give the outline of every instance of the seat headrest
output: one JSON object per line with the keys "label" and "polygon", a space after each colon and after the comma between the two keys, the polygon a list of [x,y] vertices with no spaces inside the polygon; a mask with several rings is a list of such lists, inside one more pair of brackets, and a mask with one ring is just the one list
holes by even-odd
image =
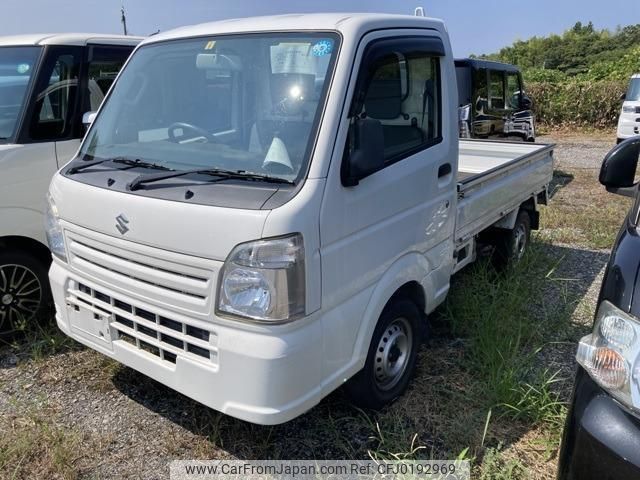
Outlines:
{"label": "seat headrest", "polygon": [[400,78],[372,78],[364,101],[365,111],[368,116],[375,119],[394,119],[401,115],[402,99],[402,89]]}

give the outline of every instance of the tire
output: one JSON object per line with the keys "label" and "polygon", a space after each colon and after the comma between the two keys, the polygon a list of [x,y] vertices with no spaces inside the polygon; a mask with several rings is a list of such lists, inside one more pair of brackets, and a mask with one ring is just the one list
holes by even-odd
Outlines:
{"label": "tire", "polygon": [[531,220],[528,212],[520,209],[513,229],[509,230],[504,230],[497,234],[494,239],[494,244],[495,248],[493,253],[492,260],[495,267],[499,270],[503,270],[519,263],[524,255],[530,242],[531,230]]}
{"label": "tire", "polygon": [[379,319],[372,338],[364,368],[346,383],[346,391],[352,402],[357,406],[376,410],[382,408],[404,393],[414,373],[417,354],[420,342],[420,328],[421,314],[415,303],[406,299],[398,299],[386,306]]}
{"label": "tire", "polygon": [[51,312],[52,298],[48,277],[48,265],[38,258],[28,253],[15,250],[0,251],[0,332],[4,333],[11,332],[24,328],[31,322],[49,318]]}

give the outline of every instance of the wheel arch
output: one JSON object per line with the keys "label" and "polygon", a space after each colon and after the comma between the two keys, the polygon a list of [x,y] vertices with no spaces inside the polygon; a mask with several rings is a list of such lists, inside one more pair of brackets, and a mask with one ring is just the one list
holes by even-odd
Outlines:
{"label": "wheel arch", "polygon": [[0,250],[5,250],[13,249],[28,253],[34,256],[45,265],[48,265],[51,261],[51,254],[47,246],[32,238],[23,236],[14,235],[12,236],[8,236],[0,237]]}
{"label": "wheel arch", "polygon": [[380,316],[385,308],[392,302],[400,298],[407,298],[416,303],[420,310],[425,315],[435,303],[436,293],[433,280],[430,275],[434,269],[424,255],[414,252],[405,255],[397,260],[387,269],[374,288],[362,318],[362,324],[354,348],[354,355],[358,369],[364,366],[372,336]]}

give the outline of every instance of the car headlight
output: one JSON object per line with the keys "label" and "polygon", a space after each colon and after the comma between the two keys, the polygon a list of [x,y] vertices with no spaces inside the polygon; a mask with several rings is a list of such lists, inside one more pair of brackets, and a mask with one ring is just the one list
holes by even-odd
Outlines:
{"label": "car headlight", "polygon": [[622,403],[630,407],[640,407],[640,320],[622,311],[609,302],[605,300],[600,306],[597,313],[593,332],[581,339],[578,349],[577,360],[597,383]]}
{"label": "car headlight", "polygon": [[622,109],[623,113],[636,113],[636,107],[634,106],[623,106]]}
{"label": "car headlight", "polygon": [[303,238],[299,233],[289,236],[255,241],[237,245],[227,259],[222,270],[218,294],[217,313],[227,314],[262,323],[281,323],[296,319],[305,313],[305,272]]}
{"label": "car headlight", "polygon": [[64,238],[62,229],[60,225],[58,211],[54,201],[51,195],[47,194],[47,206],[45,214],[45,229],[46,237],[50,251],[60,259],[66,262],[67,260]]}

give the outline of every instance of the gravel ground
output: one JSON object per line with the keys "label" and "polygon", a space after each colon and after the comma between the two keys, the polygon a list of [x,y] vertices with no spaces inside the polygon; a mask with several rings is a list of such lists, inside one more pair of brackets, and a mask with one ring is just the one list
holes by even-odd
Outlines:
{"label": "gravel ground", "polygon": [[[335,454],[331,443],[341,443],[340,451],[350,448],[357,452],[369,439],[356,428],[345,429],[334,425],[352,422],[357,413],[351,407],[345,407],[340,393],[333,394],[310,413],[282,427],[257,427],[219,415],[129,369],[118,365],[87,349],[68,351],[45,359],[23,361],[7,348],[0,350],[0,429],[11,426],[28,411],[43,412],[64,430],[78,436],[84,447],[75,462],[80,478],[168,478],[168,460],[186,458],[266,458],[270,455],[287,458],[330,458]],[[565,243],[554,243],[548,247],[550,256],[557,261],[557,268],[548,274],[554,279],[546,297],[550,308],[562,296],[579,299],[572,304],[572,318],[575,328],[566,339],[545,349],[540,355],[541,361],[552,371],[560,370],[563,376],[572,377],[575,341],[587,331],[590,324],[602,274],[609,252]],[[556,142],[557,170],[597,169],[604,155],[612,145],[612,139],[590,139],[582,137],[550,136],[539,140]],[[521,454],[518,447],[529,439],[524,435],[509,447],[522,462],[535,464],[538,459]],[[327,422],[327,427],[319,427],[317,422]],[[336,431],[349,432],[339,436]]]}

